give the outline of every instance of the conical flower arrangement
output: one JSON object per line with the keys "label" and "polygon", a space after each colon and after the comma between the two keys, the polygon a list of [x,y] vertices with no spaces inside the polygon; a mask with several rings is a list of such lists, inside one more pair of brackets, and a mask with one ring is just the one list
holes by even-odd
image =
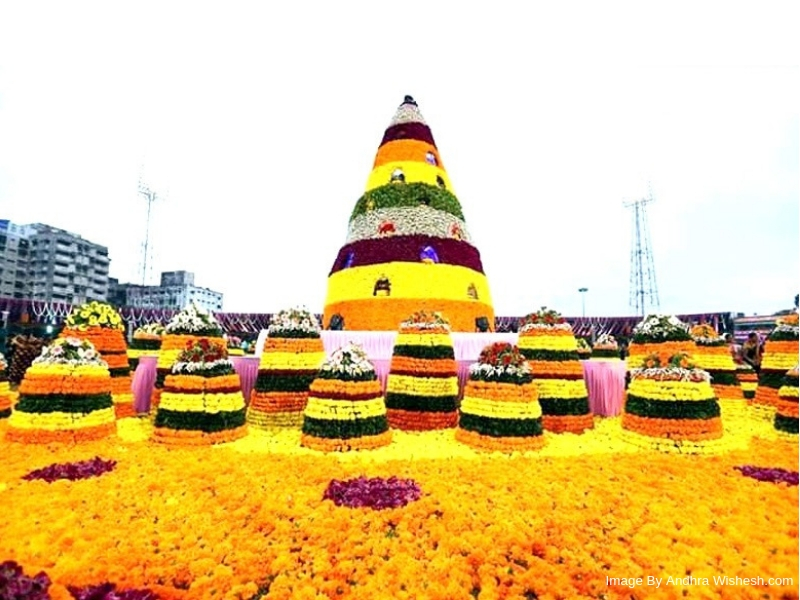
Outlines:
{"label": "conical flower arrangement", "polygon": [[776,414],[774,420],[774,427],[785,438],[796,443],[798,438],[798,366],[787,372],[782,386],[779,390],[778,400],[776,406]]}
{"label": "conical flower arrangement", "polygon": [[111,393],[112,380],[107,364],[88,340],[69,337],[56,339],[44,349],[27,370],[19,387],[19,399],[13,408],[9,418],[6,439],[26,443],[76,442],[100,439],[116,433],[116,417]]}
{"label": "conical flower arrangement", "polygon": [[701,453],[719,447],[718,441],[724,436],[720,410],[707,372],[695,367],[687,353],[678,353],[662,364],[658,354],[654,353],[644,359],[640,367],[631,370],[631,378],[622,418],[622,426],[625,439],[640,446],[668,452]]}
{"label": "conical flower arrangement", "polygon": [[758,384],[758,375],[750,365],[744,362],[736,363],[737,379],[741,386],[744,398],[751,401],[755,396]]}
{"label": "conical flower arrangement", "polygon": [[779,390],[782,386],[786,371],[794,367],[798,358],[798,313],[793,313],[777,320],[776,327],[771,333],[765,344],[757,390],[753,401],[751,404],[757,416],[773,421],[778,398]]}
{"label": "conical flower arrangement", "polygon": [[637,369],[645,359],[657,355],[661,364],[667,364],[672,356],[683,353],[693,356],[698,349],[689,332],[689,326],[674,316],[653,314],[646,317],[634,328],[632,338],[628,348],[629,352],[627,360],[628,370]]}
{"label": "conical flower arrangement", "polygon": [[545,430],[557,433],[581,433],[594,426],[588,400],[588,392],[577,350],[577,342],[570,325],[558,312],[543,307],[538,312],[529,314],[520,321],[518,343],[520,352],[529,362],[534,378],[543,415],[542,420]]}
{"label": "conical flower arrangement", "polygon": [[459,426],[456,432],[456,439],[478,449],[507,452],[540,449],[544,444],[542,410],[537,399],[537,391],[529,363],[516,346],[502,341],[484,348],[477,363],[470,366],[470,373],[460,408]]}
{"label": "conical flower arrangement", "polygon": [[156,412],[153,439],[160,442],[179,445],[207,445],[233,441],[246,435],[245,414],[245,403],[239,378],[228,356],[224,341],[219,338],[213,339],[189,340],[165,379],[159,405]]}
{"label": "conical flower arrangement", "polygon": [[619,345],[616,339],[612,334],[604,333],[598,337],[592,349],[591,360],[612,361],[621,361]]}
{"label": "conical flower arrangement", "polygon": [[94,346],[108,366],[112,381],[111,393],[117,418],[132,417],[136,415],[133,404],[132,378],[127,353],[127,345],[124,335],[125,325],[120,315],[111,305],[102,302],[92,301],[76,308],[71,312],[59,337],[65,338],[70,337],[87,340]]}
{"label": "conical flower arrangement", "polygon": [[449,324],[440,313],[420,311],[401,323],[394,347],[387,381],[386,402],[390,426],[397,429],[419,431],[456,427],[458,417],[457,406],[459,390],[457,367]]}
{"label": "conical flower arrangement", "polygon": [[388,445],[392,439],[380,382],[377,377],[374,367],[362,347],[356,344],[349,343],[335,351],[322,365],[310,388],[307,404],[303,413],[301,444],[306,447],[327,452],[335,451],[366,450]]}
{"label": "conical flower arrangement", "polygon": [[10,385],[7,374],[8,364],[4,355],[0,352],[0,419],[6,419],[11,415],[11,411],[13,396],[10,387]]}
{"label": "conical flower arrangement", "polygon": [[304,309],[296,308],[282,311],[273,317],[268,330],[268,336],[260,359],[258,375],[251,396],[247,414],[247,421],[251,426],[261,429],[281,428],[285,427],[300,428],[303,422],[303,412],[306,406],[310,386],[326,356],[320,333],[320,325],[315,315]]}
{"label": "conical flower arrangement", "polygon": [[705,370],[710,375],[712,388],[725,414],[742,413],[747,410],[747,404],[737,377],[736,366],[725,339],[717,334],[716,330],[708,324],[700,324],[691,328],[690,334],[697,346],[693,359],[698,368]]}
{"label": "conical flower arrangement", "polygon": [[189,306],[175,314],[166,326],[158,355],[157,366],[157,374],[154,388],[151,398],[150,412],[154,415],[159,403],[166,376],[171,373],[172,367],[190,342],[199,342],[201,338],[217,339],[222,340],[223,331],[215,317],[209,312],[192,302]]}
{"label": "conical flower arrangement", "polygon": [[402,320],[417,310],[435,311],[444,314],[454,331],[494,330],[494,312],[488,284],[480,256],[469,235],[460,203],[454,193],[431,132],[413,98],[407,95],[385,132],[363,195],[358,201],[351,215],[346,243],[340,250],[330,273],[323,320],[325,327],[352,330],[378,330],[393,331]]}
{"label": "conical flower arrangement", "polygon": [[136,329],[128,349],[128,359],[130,367],[134,370],[138,367],[139,359],[143,356],[158,356],[161,345],[161,340],[165,333],[165,327],[159,323],[150,323]]}

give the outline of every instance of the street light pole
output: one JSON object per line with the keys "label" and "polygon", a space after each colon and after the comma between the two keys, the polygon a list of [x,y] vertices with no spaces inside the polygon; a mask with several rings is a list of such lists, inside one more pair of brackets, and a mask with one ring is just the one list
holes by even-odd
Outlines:
{"label": "street light pole", "polygon": [[585,318],[586,314],[585,307],[585,296],[587,291],[588,293],[588,288],[584,287],[582,287],[578,289],[579,293],[581,293],[582,305],[582,318]]}

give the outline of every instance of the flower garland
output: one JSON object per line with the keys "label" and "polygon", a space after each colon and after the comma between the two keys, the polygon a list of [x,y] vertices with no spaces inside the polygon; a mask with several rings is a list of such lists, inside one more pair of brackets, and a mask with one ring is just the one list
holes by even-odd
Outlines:
{"label": "flower garland", "polygon": [[351,342],[336,350],[321,366],[317,378],[311,383],[307,403],[303,412],[301,445],[310,448],[327,452],[372,449],[387,445],[391,442],[387,412],[380,385],[373,366],[363,348]]}
{"label": "flower garland", "polygon": [[124,332],[124,323],[114,308],[105,303],[91,302],[74,309],[67,321],[66,326],[59,335],[63,338],[70,337],[88,340],[94,346],[108,365],[112,380],[112,398],[117,418],[134,417],[135,413],[133,402],[131,367]]}
{"label": "flower garland", "polygon": [[597,338],[592,349],[592,359],[615,360],[620,360],[619,344],[614,336],[605,332]]}
{"label": "flower garland", "polygon": [[119,330],[124,332],[125,328],[125,324],[118,312],[108,303],[96,301],[91,301],[73,309],[65,321],[65,327],[69,329],[86,329],[96,327]]}
{"label": "flower garland", "polygon": [[251,427],[263,430],[278,428],[300,428],[303,422],[303,411],[306,407],[310,386],[326,356],[320,333],[320,325],[315,316],[305,309],[296,308],[280,311],[272,320],[259,365],[258,373],[247,411],[247,422]]}
{"label": "flower garland", "polygon": [[796,443],[799,430],[798,425],[798,366],[787,372],[781,388],[779,389],[778,400],[776,404],[776,412],[773,423],[776,430],[782,435],[788,439]]}
{"label": "flower garland", "polygon": [[[652,447],[660,450],[667,446],[674,446],[684,450],[694,450],[722,437],[723,431],[719,405],[715,396],[708,373],[696,367],[687,353],[677,353],[663,367],[659,354],[653,354],[645,358],[640,367],[631,371],[631,380],[623,412],[622,427],[627,432],[634,435],[626,438],[637,444],[636,436],[655,438],[663,443],[655,443]],[[663,444],[664,440],[668,440],[669,444]]]}
{"label": "flower garland", "polygon": [[246,409],[239,379],[228,356],[225,343],[218,339],[202,338],[188,341],[172,368],[172,374],[166,376],[157,411],[155,417],[153,439],[160,442],[179,445],[192,445],[213,444],[233,441],[246,435],[245,417]]}
{"label": "flower garland", "polygon": [[756,416],[766,420],[773,421],[775,417],[775,410],[778,402],[779,390],[783,383],[785,373],[796,365],[798,356],[799,347],[798,342],[799,338],[796,312],[776,320],[777,324],[766,341],[755,396],[751,405]]}
{"label": "flower garland", "polygon": [[403,507],[414,501],[419,500],[421,496],[421,490],[418,484],[413,480],[394,477],[384,478],[368,478],[362,477],[343,481],[334,479],[330,482],[323,495],[323,499],[332,501],[338,506],[343,506],[351,508],[360,508],[364,507],[378,510]]}
{"label": "flower garland", "polygon": [[470,366],[470,375],[466,385],[460,408],[459,427],[456,432],[456,439],[470,446],[483,450],[508,452],[539,449],[544,445],[542,413],[530,366],[517,347],[508,343],[500,342],[487,346],[482,350],[478,362]]}
{"label": "flower garland", "polygon": [[114,405],[111,397],[112,381],[107,365],[89,341],[71,337],[57,339],[47,346],[26,371],[19,388],[19,399],[15,405],[9,418],[6,439],[24,443],[74,442],[99,439],[116,432]]}
{"label": "flower garland", "polygon": [[8,365],[7,361],[3,353],[0,353],[0,419],[7,419],[11,414],[12,400],[13,402],[14,397],[11,391],[7,373]]}
{"label": "flower garland", "polygon": [[594,427],[594,423],[588,400],[588,393],[578,350],[578,343],[570,325],[557,311],[543,307],[521,319],[518,338],[519,350],[527,360],[533,373],[538,392],[539,402],[543,414],[542,421],[545,430],[557,433],[581,433]]}
{"label": "flower garland", "polygon": [[386,390],[386,406],[390,426],[400,430],[419,431],[455,427],[458,417],[457,406],[459,390],[458,381],[458,371],[448,320],[438,312],[422,310],[416,312],[401,322],[393,350]]}

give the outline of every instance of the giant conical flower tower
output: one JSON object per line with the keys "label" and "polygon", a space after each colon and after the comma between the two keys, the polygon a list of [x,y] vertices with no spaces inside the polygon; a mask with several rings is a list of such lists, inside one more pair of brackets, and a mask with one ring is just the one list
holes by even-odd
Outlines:
{"label": "giant conical flower tower", "polygon": [[358,201],[351,215],[346,243],[339,252],[329,276],[323,324],[326,328],[394,331],[408,315],[420,310],[440,312],[449,322],[453,331],[493,330],[494,314],[488,285],[478,250],[471,243],[462,211],[440,157],[431,132],[413,98],[406,96],[385,132],[363,195]]}
{"label": "giant conical flower tower", "polygon": [[779,395],[779,391],[783,384],[786,372],[797,363],[800,332],[797,312],[779,318],[765,345],[757,389],[752,405],[756,415],[771,421],[774,419]]}

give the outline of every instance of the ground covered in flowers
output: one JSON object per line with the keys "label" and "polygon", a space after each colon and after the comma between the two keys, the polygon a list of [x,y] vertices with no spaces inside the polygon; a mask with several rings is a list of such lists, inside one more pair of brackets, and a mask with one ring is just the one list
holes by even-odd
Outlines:
{"label": "ground covered in flowers", "polygon": [[[328,455],[299,447],[300,432],[254,432],[234,443],[215,448],[177,449],[149,443],[149,423],[139,419],[122,420],[119,437],[70,447],[21,445],[2,439],[6,425],[0,424],[0,561],[16,561],[31,577],[43,570],[52,581],[51,598],[73,598],[68,589],[113,584],[120,590],[151,590],[160,598],[298,598],[468,598],[798,598],[798,487],[783,476],[771,479],[748,476],[737,466],[798,471],[797,445],[770,436],[770,426],[741,416],[728,433],[739,443],[728,453],[708,456],[669,455],[630,446],[619,437],[619,419],[598,419],[596,428],[583,436],[546,434],[547,444],[541,451],[517,455],[479,454],[455,441],[453,432],[410,434],[396,431],[392,445],[372,452]],[[402,499],[377,510],[368,503],[334,502],[330,489],[387,489]],[[713,577],[794,578],[788,585],[716,585]],[[80,467],[51,468],[45,479],[25,475],[53,464],[82,461]],[[644,578],[641,585],[616,584],[608,578]],[[660,588],[647,585],[647,576],[663,578]],[[667,576],[685,583],[666,585]]]}

